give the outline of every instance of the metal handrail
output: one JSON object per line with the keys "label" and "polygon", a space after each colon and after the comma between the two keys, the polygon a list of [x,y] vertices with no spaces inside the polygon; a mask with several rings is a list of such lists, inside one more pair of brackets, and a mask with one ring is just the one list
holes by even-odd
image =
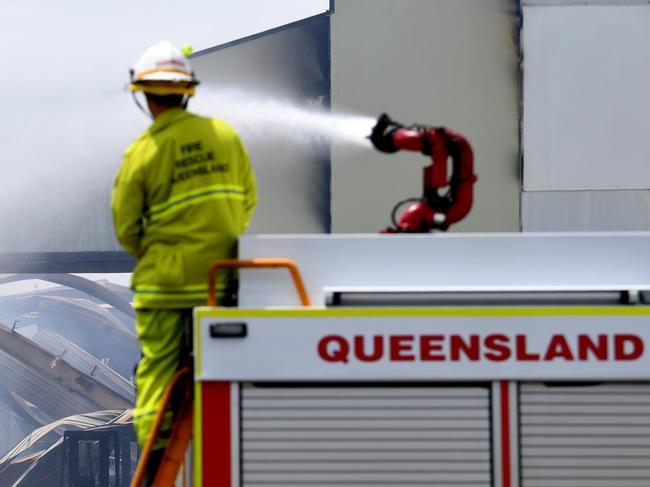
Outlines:
{"label": "metal handrail", "polygon": [[291,259],[281,258],[260,258],[248,260],[232,259],[221,260],[212,264],[208,273],[208,306],[216,307],[218,304],[216,293],[216,276],[219,270],[227,268],[288,268],[303,306],[311,306],[312,304],[307,292],[296,264]]}

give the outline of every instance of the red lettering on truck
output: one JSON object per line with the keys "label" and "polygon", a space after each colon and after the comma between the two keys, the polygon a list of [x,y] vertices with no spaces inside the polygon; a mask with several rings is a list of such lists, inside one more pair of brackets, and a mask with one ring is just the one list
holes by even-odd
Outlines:
{"label": "red lettering on truck", "polygon": [[574,357],[565,336],[561,335],[553,335],[549,344],[546,352],[544,356],[544,361],[551,361],[557,358],[561,358],[569,361],[573,361]]}
{"label": "red lettering on truck", "polygon": [[469,335],[467,342],[462,336],[456,335],[451,335],[449,339],[450,347],[450,357],[452,361],[457,361],[461,360],[461,351],[465,358],[471,361],[476,361],[480,360],[480,335]]}
{"label": "red lettering on truck", "polygon": [[456,334],[420,335],[407,334],[393,335],[356,335],[350,338],[339,335],[326,335],[319,340],[317,348],[318,354],[323,361],[334,363],[349,363],[350,359],[366,363],[383,361],[398,362],[449,362],[476,361],[503,362],[507,361],[522,362],[542,362],[634,361],[642,357],[645,352],[645,344],[641,337],[631,334],[600,334],[595,337],[584,334],[569,336],[562,334],[554,334],[546,342],[532,341],[531,336],[520,334],[513,336],[497,333],[482,335],[477,334],[465,335]]}
{"label": "red lettering on truck", "polygon": [[413,351],[414,343],[414,335],[398,335],[389,337],[390,345],[390,361],[415,361],[415,356]]}
{"label": "red lettering on truck", "polygon": [[320,339],[318,346],[318,352],[320,357],[324,360],[330,362],[340,362],[347,363],[349,359],[350,346],[345,337],[334,335],[330,335]]}
{"label": "red lettering on truck", "polygon": [[508,345],[509,343],[509,337],[501,334],[495,334],[489,335],[485,338],[485,348],[491,351],[485,353],[485,358],[490,361],[500,362],[508,360],[512,354],[511,350]]}
{"label": "red lettering on truck", "polygon": [[590,352],[597,360],[602,361],[607,360],[608,356],[608,344],[607,335],[601,334],[598,337],[598,341],[596,344],[589,335],[578,335],[578,359],[582,361],[587,361]]}
{"label": "red lettering on truck", "polygon": [[614,337],[614,346],[615,350],[614,355],[616,360],[627,361],[631,361],[640,358],[644,350],[644,345],[642,340],[637,335],[618,335]]}
{"label": "red lettering on truck", "polygon": [[528,344],[526,335],[516,335],[516,359],[519,361],[540,361],[540,355],[537,353],[530,353],[527,349],[527,344]]}
{"label": "red lettering on truck", "polygon": [[374,362],[379,360],[382,358],[384,349],[383,342],[383,337],[379,335],[374,335],[372,341],[373,345],[372,352],[367,352],[365,345],[366,341],[364,336],[354,336],[354,351],[355,355],[360,361],[367,362]]}
{"label": "red lettering on truck", "polygon": [[444,361],[445,357],[442,353],[442,343],[444,339],[444,335],[422,335],[420,338],[420,359],[423,361]]}

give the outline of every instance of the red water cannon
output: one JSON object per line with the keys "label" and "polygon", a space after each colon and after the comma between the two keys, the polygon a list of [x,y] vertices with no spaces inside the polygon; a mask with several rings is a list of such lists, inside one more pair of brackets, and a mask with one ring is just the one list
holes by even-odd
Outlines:
{"label": "red water cannon", "polygon": [[[387,153],[392,153],[402,150],[418,151],[431,158],[432,163],[423,169],[423,196],[408,198],[397,203],[391,214],[392,227],[386,229],[381,233],[427,233],[434,230],[446,231],[450,225],[462,220],[471,210],[473,199],[473,185],[478,178],[473,172],[473,154],[470,144],[462,135],[442,127],[432,127],[420,125],[404,126],[394,121],[386,114],[381,114],[369,138],[378,150]],[[409,205],[397,221],[397,213],[405,204]],[[448,178],[448,161],[451,157],[452,164],[452,175]]]}

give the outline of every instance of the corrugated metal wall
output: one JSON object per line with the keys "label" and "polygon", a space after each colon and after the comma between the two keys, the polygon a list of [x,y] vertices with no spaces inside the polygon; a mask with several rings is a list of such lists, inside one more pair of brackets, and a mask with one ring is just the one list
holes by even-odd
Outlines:
{"label": "corrugated metal wall", "polygon": [[490,391],[488,387],[409,386],[401,387],[382,386],[338,387],[256,387],[247,383],[242,389],[242,486],[297,485],[315,487],[392,486],[453,485],[457,487],[486,487],[491,485],[490,421]]}

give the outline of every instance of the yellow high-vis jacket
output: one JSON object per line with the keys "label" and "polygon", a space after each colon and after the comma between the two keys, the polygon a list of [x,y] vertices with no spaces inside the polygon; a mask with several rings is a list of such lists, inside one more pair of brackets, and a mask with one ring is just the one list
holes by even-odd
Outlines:
{"label": "yellow high-vis jacket", "polygon": [[[132,280],[135,308],[187,308],[205,304],[207,297],[207,271],[213,260],[235,258],[237,253],[237,239],[247,228],[256,203],[256,182],[247,153],[235,131],[223,121],[201,117],[175,107],[160,114],[143,134],[127,148],[113,187],[111,205],[116,235],[120,243],[137,260]],[[224,290],[231,276],[219,275],[217,289]]]}

